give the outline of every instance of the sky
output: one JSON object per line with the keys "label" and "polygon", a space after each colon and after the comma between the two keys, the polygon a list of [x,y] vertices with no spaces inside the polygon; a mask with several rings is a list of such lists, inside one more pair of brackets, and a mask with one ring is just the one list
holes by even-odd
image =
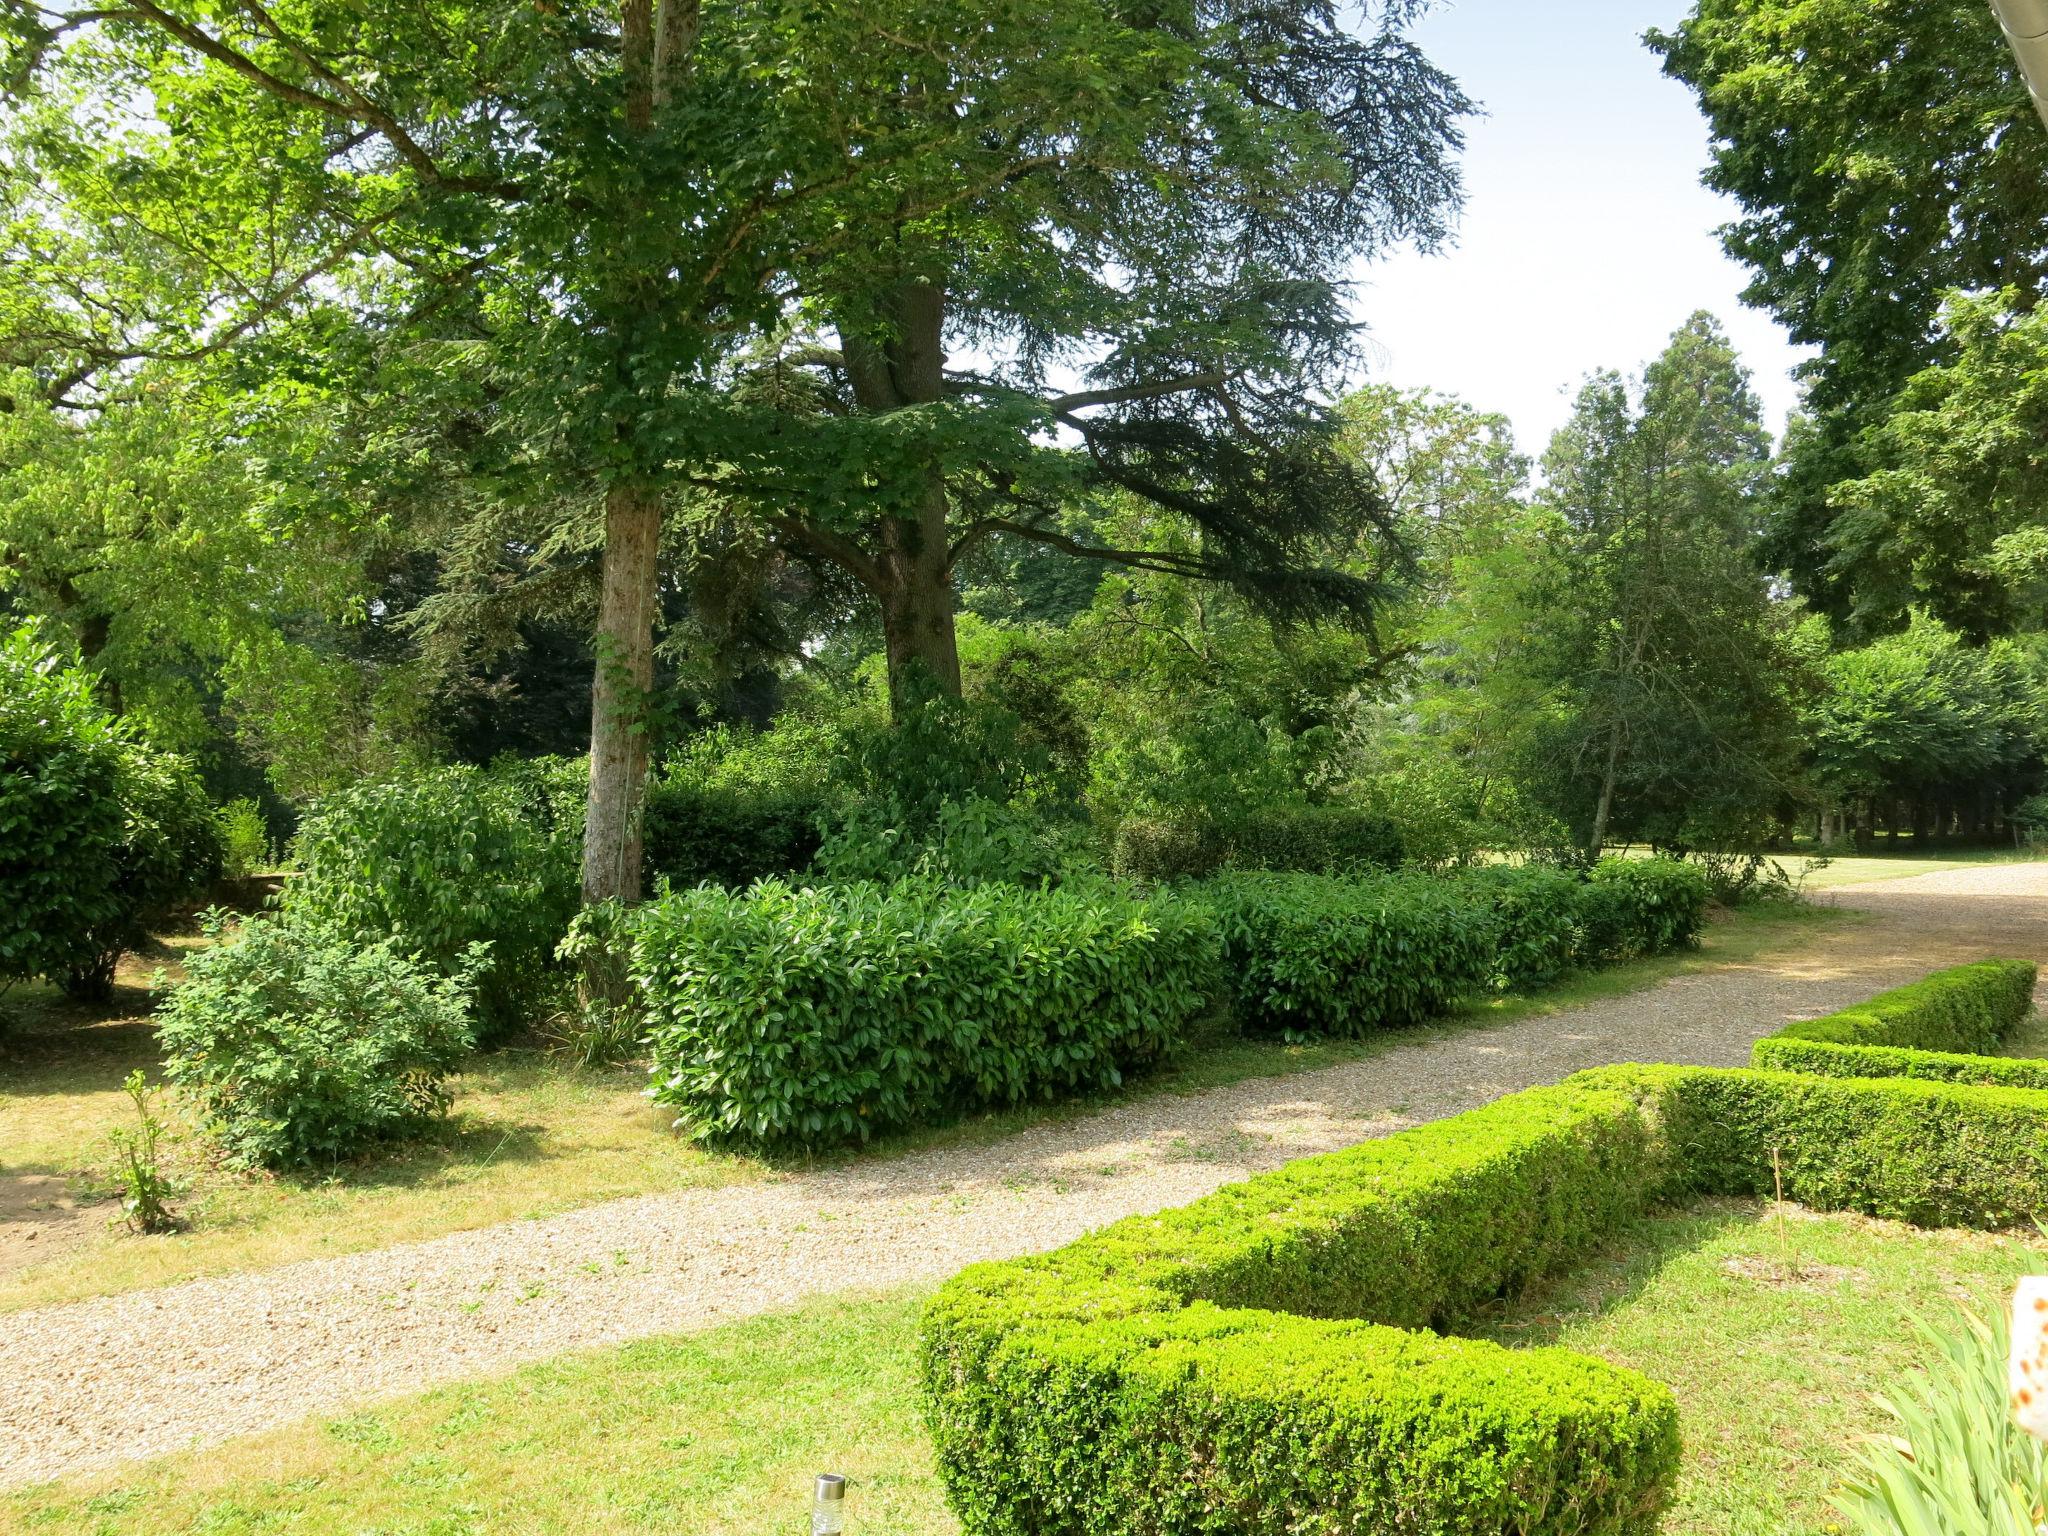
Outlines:
{"label": "sky", "polygon": [[1751,372],[1770,427],[1778,433],[1797,395],[1788,371],[1801,357],[1772,319],[1738,300],[1746,271],[1722,253],[1713,231],[1734,215],[1734,205],[1699,185],[1708,154],[1707,131],[1689,89],[1661,75],[1660,62],[1639,40],[1646,28],[1674,24],[1687,0],[1450,0],[1417,24],[1413,33],[1436,63],[1453,74],[1488,114],[1468,123],[1467,204],[1453,247],[1432,256],[1403,251],[1358,269],[1357,315],[1368,327],[1372,379],[1404,386],[1429,386],[1510,416],[1522,451],[1537,455],[1566,417],[1577,383],[1593,368],[1639,369],[1695,309],[1719,316]]}

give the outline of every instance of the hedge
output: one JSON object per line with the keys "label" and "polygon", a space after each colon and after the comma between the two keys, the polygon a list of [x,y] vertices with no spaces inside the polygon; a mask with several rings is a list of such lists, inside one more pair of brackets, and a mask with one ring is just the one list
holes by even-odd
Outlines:
{"label": "hedge", "polygon": [[1753,1064],[1759,1068],[1823,1076],[1857,1078],[1903,1078],[2048,1091],[2048,1061],[1992,1057],[1881,1046],[1851,1046],[1819,1041],[1772,1038],[1758,1041],[1753,1050]]}
{"label": "hedge", "polygon": [[1343,879],[1304,874],[1239,873],[1218,877],[1200,889],[1217,916],[1236,1016],[1245,1029],[1296,1038],[1328,1034],[1350,1035],[1422,1022],[1486,983],[1492,973],[1497,928],[1489,907],[1453,882],[1422,874]]}
{"label": "hedge", "polygon": [[1398,868],[1405,857],[1400,831],[1389,818],[1371,809],[1339,803],[1269,804],[1225,818],[1191,810],[1127,816],[1118,822],[1111,841],[1110,867],[1119,878],[1151,884],[1206,877],[1226,868],[1326,874],[1353,874]]}
{"label": "hedge", "polygon": [[[1794,1041],[1967,1053],[1993,1050],[2031,1013],[2037,968],[2031,961],[1995,959],[1949,968],[1826,1017],[1789,1023],[1768,1040],[1772,1042]],[[1764,1053],[1775,1064],[1774,1049]]]}
{"label": "hedge", "polygon": [[843,1142],[980,1108],[1117,1086],[1128,1071],[1155,1062],[1178,1045],[1215,990],[1219,947],[1212,917],[1198,905],[1171,898],[1141,901],[1112,890],[1022,888],[995,884],[959,891],[934,882],[870,883],[808,889],[771,881],[737,892],[710,886],[662,895],[635,916],[632,968],[648,1009],[654,1099],[675,1108],[699,1137],[807,1144]]}
{"label": "hedge", "polygon": [[1229,1187],[1183,1209],[1124,1221],[1052,1254],[969,1268],[940,1290],[926,1312],[920,1356],[926,1412],[952,1504],[971,1536],[1292,1536],[1312,1510],[1315,1529],[1364,1536],[1412,1532],[1570,1536],[1651,1530],[1678,1464],[1676,1409],[1667,1389],[1621,1368],[1554,1349],[1513,1350],[1433,1333],[1566,1268],[1653,1202],[1679,1195],[1768,1193],[1775,1159],[1789,1195],[1812,1204],[1933,1223],[1997,1226],[2048,1211],[2048,1094],[1905,1081],[1863,1082],[1723,1068],[1611,1067]]}
{"label": "hedge", "polygon": [[1514,986],[1541,985],[1573,966],[1605,963],[1694,943],[1704,919],[1707,885],[1699,870],[1673,860],[1605,860],[1587,876],[1543,867],[1499,867],[1444,877],[1414,874],[1341,877],[1243,872],[1221,875],[1197,888],[1219,915],[1236,1015],[1245,1028],[1295,1039],[1415,1024],[1448,1010],[1462,997],[1498,982]]}

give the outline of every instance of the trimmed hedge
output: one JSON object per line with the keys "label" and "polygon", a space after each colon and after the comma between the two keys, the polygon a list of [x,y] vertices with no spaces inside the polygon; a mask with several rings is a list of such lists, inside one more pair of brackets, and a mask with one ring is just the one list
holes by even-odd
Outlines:
{"label": "trimmed hedge", "polygon": [[1753,1064],[1759,1068],[1820,1076],[1875,1079],[1900,1078],[2048,1091],[2048,1061],[1914,1050],[1900,1047],[1839,1045],[1829,1042],[1771,1038],[1758,1041],[1753,1049]]}
{"label": "trimmed hedge", "polygon": [[[1490,906],[1495,922],[1494,979],[1506,988],[1525,988],[1546,985],[1587,960],[1583,909],[1593,888],[1584,877],[1550,865],[1493,865],[1462,871],[1452,879]],[[1610,900],[1605,889],[1594,900]]]}
{"label": "trimmed hedge", "polygon": [[1202,896],[1216,912],[1236,1014],[1242,1027],[1295,1039],[1329,1034],[1360,1035],[1375,1029],[1415,1024],[1446,1010],[1461,997],[1485,985],[1493,970],[1497,925],[1488,906],[1455,883],[1422,874],[1341,879],[1305,874],[1238,873],[1219,877],[1202,887]]}
{"label": "trimmed hedge", "polygon": [[917,881],[801,889],[771,880],[739,893],[710,886],[665,894],[635,914],[632,971],[647,1003],[655,1100],[674,1107],[700,1137],[803,1144],[843,1142],[976,1109],[1115,1087],[1128,1071],[1154,1063],[1178,1045],[1216,986],[1219,948],[1212,917],[1197,904],[1169,898],[1140,901],[1117,892],[988,885],[965,891]]}
{"label": "trimmed hedge", "polygon": [[1665,858],[1608,858],[1596,863],[1578,900],[1578,916],[1585,929],[1579,959],[1585,964],[1607,964],[1696,945],[1711,892],[1707,874],[1695,864]]}
{"label": "trimmed hedge", "polygon": [[1968,1053],[1992,1050],[2031,1013],[2037,968],[2031,961],[1995,959],[1949,968],[1826,1017],[1789,1023],[1766,1042],[1799,1041]]}
{"label": "trimmed hedge", "polygon": [[1788,1193],[1811,1204],[1933,1223],[2003,1226],[2048,1211],[2048,1094],[1903,1081],[1863,1082],[1721,1068],[1611,1067],[1229,1187],[1180,1210],[1124,1221],[1049,1255],[971,1267],[941,1289],[926,1312],[921,1358],[927,1417],[951,1502],[971,1536],[1293,1535],[1311,1510],[1317,1529],[1369,1536],[1430,1532],[1573,1536],[1650,1530],[1678,1465],[1676,1409],[1667,1390],[1629,1371],[1557,1350],[1516,1350],[1429,1333],[1559,1272],[1654,1201],[1679,1195],[1769,1193],[1775,1148]]}

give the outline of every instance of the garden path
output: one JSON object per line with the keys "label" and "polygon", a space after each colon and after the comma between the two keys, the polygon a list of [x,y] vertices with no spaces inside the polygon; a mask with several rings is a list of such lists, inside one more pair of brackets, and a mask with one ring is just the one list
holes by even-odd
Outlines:
{"label": "garden path", "polygon": [[558,1216],[253,1273],[0,1316],[0,1486],[25,1483],[203,1444],[310,1415],[340,1416],[370,1401],[572,1350],[707,1327],[828,1293],[936,1281],[970,1262],[1054,1247],[1117,1217],[1179,1204],[1274,1165],[1437,1118],[1592,1065],[1634,1060],[1741,1065],[1753,1039],[1789,1018],[1819,1014],[1942,965],[1996,953],[2048,959],[2048,864],[1991,865],[1839,889],[1826,897],[1870,916],[1817,932],[1811,946],[1679,976],[1651,989],[1508,1024],[1457,1031],[1345,1065],[1181,1095],[1162,1094],[980,1143],[956,1143],[738,1186],[630,1198]]}

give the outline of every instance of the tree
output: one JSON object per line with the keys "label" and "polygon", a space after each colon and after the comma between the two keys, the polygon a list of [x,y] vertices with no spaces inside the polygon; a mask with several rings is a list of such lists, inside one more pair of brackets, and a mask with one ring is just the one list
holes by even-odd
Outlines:
{"label": "tree", "polygon": [[[1335,460],[1307,393],[1349,358],[1339,279],[1347,261],[1399,238],[1437,239],[1454,200],[1459,93],[1400,33],[1414,0],[1385,0],[1359,35],[1317,3],[1144,6],[831,3],[792,23],[779,6],[459,0],[363,12],[302,0],[214,5],[138,0],[117,10],[10,5],[0,38],[0,71],[31,88],[8,136],[0,358],[30,367],[49,400],[77,408],[118,396],[138,365],[209,357],[260,340],[422,417],[487,502],[523,508],[544,530],[529,546],[601,554],[584,890],[590,900],[634,894],[664,524],[736,517],[764,553],[849,576],[879,609],[899,698],[915,668],[956,690],[952,566],[983,540],[1005,535],[1067,547],[1058,509],[1075,494],[1110,485],[1154,496],[1203,526],[1194,554],[1090,548],[1091,557],[1233,579],[1280,615],[1363,608],[1374,592],[1297,562],[1315,529],[1375,512],[1371,490]],[[990,366],[949,372],[946,346],[973,345]],[[1075,367],[1087,388],[1049,391],[1053,369]]]}
{"label": "tree", "polygon": [[1995,18],[1975,0],[1698,0],[1683,23],[1648,37],[1669,73],[1697,91],[1715,140],[1706,184],[1735,198],[1743,214],[1721,232],[1726,249],[1754,273],[1743,297],[1776,315],[1796,340],[1822,349],[1806,369],[1812,420],[1793,443],[1793,471],[1778,484],[1766,552],[1817,604],[1838,617],[1850,613],[1866,571],[1857,553],[1836,543],[1828,487],[1861,473],[1860,434],[1889,415],[1894,397],[1914,373],[1953,354],[1939,314],[1950,291],[2012,288],[2030,309],[2048,281],[2048,247],[2039,236],[2048,214],[2048,142]]}
{"label": "tree", "polygon": [[[1454,637],[1475,623],[1490,663],[1439,669],[1438,687],[1454,695],[1439,707],[1479,717],[1503,771],[1574,830],[1585,852],[1595,855],[1617,831],[1675,845],[1737,839],[1783,795],[1794,776],[1797,743],[1788,652],[1789,622],[1748,557],[1753,497],[1768,468],[1768,443],[1746,375],[1712,316],[1693,315],[1636,385],[1610,372],[1589,378],[1544,459],[1545,483],[1524,526],[1471,562],[1442,622]],[[1476,602],[1495,611],[1491,629],[1470,615]]]}

